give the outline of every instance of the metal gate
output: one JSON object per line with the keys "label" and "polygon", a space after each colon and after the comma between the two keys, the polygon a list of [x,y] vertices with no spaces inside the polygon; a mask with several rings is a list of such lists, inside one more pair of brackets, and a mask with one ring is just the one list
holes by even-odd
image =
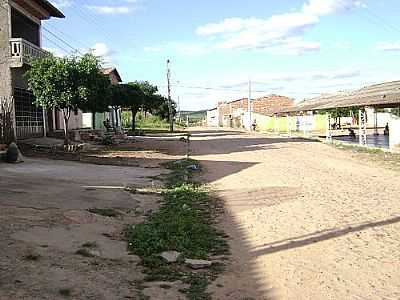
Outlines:
{"label": "metal gate", "polygon": [[33,103],[35,99],[31,91],[19,88],[15,88],[14,91],[15,111],[16,127],[17,139],[22,139],[34,137],[42,137],[44,132],[43,121],[43,111],[41,107],[38,107]]}

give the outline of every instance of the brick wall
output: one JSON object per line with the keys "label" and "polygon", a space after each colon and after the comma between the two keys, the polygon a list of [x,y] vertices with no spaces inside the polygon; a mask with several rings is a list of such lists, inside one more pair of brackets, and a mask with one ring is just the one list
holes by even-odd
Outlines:
{"label": "brick wall", "polygon": [[288,97],[276,95],[272,95],[264,97],[258,98],[252,101],[253,109],[254,112],[266,115],[271,115],[283,109],[293,107],[294,103],[293,99],[288,98]]}
{"label": "brick wall", "polygon": [[[255,99],[252,102],[253,111],[262,114],[271,115],[280,110],[294,106],[294,100],[284,96],[275,95],[271,95]],[[246,98],[241,99],[229,102],[219,102],[218,105],[220,115],[235,115],[239,112],[248,112],[248,99]]]}

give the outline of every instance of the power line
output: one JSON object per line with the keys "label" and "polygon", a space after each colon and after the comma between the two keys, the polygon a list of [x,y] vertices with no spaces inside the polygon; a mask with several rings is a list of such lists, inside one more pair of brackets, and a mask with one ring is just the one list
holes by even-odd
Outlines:
{"label": "power line", "polygon": [[71,45],[63,39],[52,32],[46,28],[44,27],[41,28],[48,33],[59,41],[61,42],[70,48],[75,52],[77,52],[81,54],[82,55],[83,55],[80,51]]}

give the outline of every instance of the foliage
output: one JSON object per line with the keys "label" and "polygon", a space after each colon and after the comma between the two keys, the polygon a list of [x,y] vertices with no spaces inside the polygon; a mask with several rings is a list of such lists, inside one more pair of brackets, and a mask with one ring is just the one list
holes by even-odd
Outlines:
{"label": "foliage", "polygon": [[101,71],[101,67],[100,62],[95,56],[91,54],[87,54],[82,57],[79,62],[78,67],[82,76],[83,95],[86,100],[79,104],[79,107],[82,111],[91,112],[93,113],[93,127],[95,127],[95,113],[98,112],[100,113],[108,111],[111,101],[111,82],[108,76],[103,74]]}
{"label": "foliage", "polygon": [[[134,226],[129,227],[126,233],[129,244],[128,249],[142,258],[142,263],[146,268],[145,272],[147,275],[145,280],[152,281],[170,281],[181,280],[189,285],[189,289],[181,290],[190,299],[210,299],[210,295],[206,291],[208,283],[216,278],[216,268],[199,273],[189,271],[181,266],[179,260],[177,264],[166,264],[158,255],[161,251],[175,250],[183,253],[182,257],[207,259],[211,255],[229,254],[228,245],[224,239],[225,235],[217,231],[213,225],[217,208],[216,202],[211,200],[206,189],[196,184],[193,180],[194,170],[200,170],[199,162],[189,159],[185,159],[168,163],[164,165],[171,170],[167,179],[167,188],[163,195],[163,201],[159,212],[152,215],[148,222]],[[196,164],[196,168],[189,167]]]}
{"label": "foliage", "polygon": [[81,57],[73,56],[59,58],[51,55],[38,59],[33,60],[30,69],[26,74],[28,84],[36,99],[35,103],[45,108],[55,108],[63,111],[65,126],[65,143],[69,144],[68,122],[72,112],[80,108],[92,110],[92,111],[103,110],[107,101],[108,90],[109,83],[101,73],[99,60],[91,54],[86,54]]}

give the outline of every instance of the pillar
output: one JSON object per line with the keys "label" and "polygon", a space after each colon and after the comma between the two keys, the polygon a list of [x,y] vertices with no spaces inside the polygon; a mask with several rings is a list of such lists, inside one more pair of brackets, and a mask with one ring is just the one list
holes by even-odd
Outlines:
{"label": "pillar", "polygon": [[366,112],[364,108],[363,108],[359,110],[359,142],[360,146],[366,146],[367,144],[367,127],[366,116]]}
{"label": "pillar", "polygon": [[326,129],[326,142],[328,143],[332,143],[332,132],[331,128],[332,122],[331,114],[330,113],[326,113],[327,118]]}

